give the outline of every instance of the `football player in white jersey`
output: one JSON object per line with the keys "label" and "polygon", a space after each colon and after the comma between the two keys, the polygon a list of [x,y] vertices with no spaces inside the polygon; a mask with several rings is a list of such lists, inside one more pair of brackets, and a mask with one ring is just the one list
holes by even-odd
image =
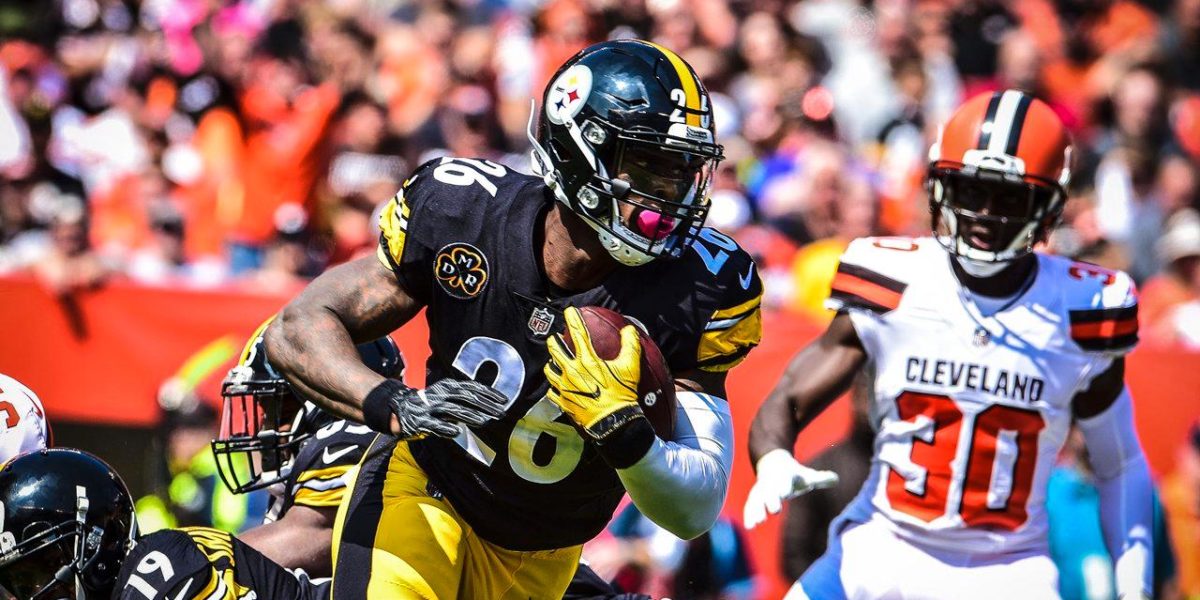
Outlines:
{"label": "football player in white jersey", "polygon": [[33,391],[18,381],[6,375],[0,374],[0,465],[18,455],[30,451],[46,448],[51,442],[51,436],[41,401]]}
{"label": "football player in white jersey", "polygon": [[1070,138],[1050,106],[1022,92],[1011,90],[972,97],[948,120],[931,150],[928,183],[934,236],[920,239],[874,238],[854,240],[841,258],[829,303],[839,312],[823,335],[798,353],[759,410],[751,429],[750,452],[758,476],[743,510],[748,528],[779,510],[783,500],[836,481],[836,474],[806,468],[791,456],[797,433],[844,391],[861,368],[872,377],[870,416],[876,432],[871,471],[859,495],[830,526],[828,550],[789,591],[788,598],[1057,598],[1057,573],[1048,553],[1045,493],[1053,462],[1074,420],[1083,432],[1099,488],[1103,531],[1115,564],[1117,591],[1121,598],[1147,597],[1151,589],[1151,479],[1133,423],[1132,402],[1124,383],[1124,355],[1137,343],[1137,293],[1127,274],[1033,251],[1060,219],[1070,174]]}

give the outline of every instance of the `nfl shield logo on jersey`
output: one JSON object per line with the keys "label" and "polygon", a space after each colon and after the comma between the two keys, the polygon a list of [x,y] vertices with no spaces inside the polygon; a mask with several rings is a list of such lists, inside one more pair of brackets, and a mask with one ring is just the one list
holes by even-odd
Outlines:
{"label": "nfl shield logo on jersey", "polygon": [[555,315],[548,309],[543,307],[537,307],[533,309],[528,325],[528,327],[535,336],[540,337],[546,336],[550,331],[555,319]]}

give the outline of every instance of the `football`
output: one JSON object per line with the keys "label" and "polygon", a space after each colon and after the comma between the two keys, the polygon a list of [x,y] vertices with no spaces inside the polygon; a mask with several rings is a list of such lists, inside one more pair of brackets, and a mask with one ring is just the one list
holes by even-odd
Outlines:
{"label": "football", "polygon": [[[595,306],[580,307],[584,323],[591,337],[593,347],[599,357],[606,360],[616,358],[620,350],[620,329],[632,323],[638,330],[642,348],[641,376],[638,388],[638,401],[658,436],[663,439],[670,439],[674,429],[676,412],[676,399],[674,382],[664,357],[654,341],[650,339],[643,325],[631,320],[612,310]],[[564,332],[564,339],[569,350],[575,351],[568,332]]]}

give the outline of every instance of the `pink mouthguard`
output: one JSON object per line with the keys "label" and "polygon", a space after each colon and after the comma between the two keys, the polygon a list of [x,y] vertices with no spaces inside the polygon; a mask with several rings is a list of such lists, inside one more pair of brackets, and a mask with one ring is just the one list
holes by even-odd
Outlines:
{"label": "pink mouthguard", "polygon": [[667,237],[674,229],[678,222],[675,218],[664,215],[651,210],[640,210],[636,216],[635,223],[638,233],[654,241],[658,241]]}

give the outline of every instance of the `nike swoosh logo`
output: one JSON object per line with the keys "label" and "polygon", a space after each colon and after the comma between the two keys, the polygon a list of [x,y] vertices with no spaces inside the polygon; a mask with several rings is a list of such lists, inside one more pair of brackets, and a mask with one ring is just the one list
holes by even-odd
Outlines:
{"label": "nike swoosh logo", "polygon": [[744,275],[739,276],[739,281],[743,289],[748,289],[752,280],[753,273],[755,267],[752,262],[747,271]]}
{"label": "nike swoosh logo", "polygon": [[328,446],[323,449],[323,462],[326,464],[330,464],[337,460],[337,459],[350,453],[357,449],[357,445],[352,445],[331,453],[331,450]]}

